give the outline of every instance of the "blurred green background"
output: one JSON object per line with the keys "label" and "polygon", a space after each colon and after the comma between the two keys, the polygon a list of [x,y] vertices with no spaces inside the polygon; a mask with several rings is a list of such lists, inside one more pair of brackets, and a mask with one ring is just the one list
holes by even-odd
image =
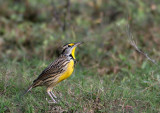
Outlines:
{"label": "blurred green background", "polygon": [[[160,100],[159,85],[160,79],[159,68],[147,60],[144,56],[140,54],[131,46],[127,32],[127,25],[130,25],[131,31],[138,47],[158,63],[160,58],[160,0],[100,0],[55,0],[0,0],[0,81],[0,95],[1,101],[0,112],[85,112],[160,112],[159,104]],[[65,106],[64,102],[55,106],[46,102],[45,97],[46,96],[44,88],[33,89],[34,91],[26,96],[27,99],[20,99],[20,95],[32,82],[44,68],[58,56],[63,45],[72,42],[84,42],[84,44],[77,48],[76,55],[78,62],[73,76],[59,85],[55,89],[56,95],[59,95],[70,106]],[[65,92],[66,88],[68,92]]]}

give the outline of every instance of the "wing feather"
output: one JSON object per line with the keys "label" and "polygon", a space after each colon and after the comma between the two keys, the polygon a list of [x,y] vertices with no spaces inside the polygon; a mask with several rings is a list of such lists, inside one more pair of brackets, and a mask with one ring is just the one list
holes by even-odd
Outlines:
{"label": "wing feather", "polygon": [[65,57],[67,56],[62,56],[58,58],[53,62],[46,68],[45,68],[43,72],[42,70],[42,72],[38,77],[37,79],[32,82],[35,83],[38,81],[43,81],[49,78],[53,77],[62,73],[65,71],[65,68],[62,67],[66,67],[66,66],[69,62],[69,60]]}

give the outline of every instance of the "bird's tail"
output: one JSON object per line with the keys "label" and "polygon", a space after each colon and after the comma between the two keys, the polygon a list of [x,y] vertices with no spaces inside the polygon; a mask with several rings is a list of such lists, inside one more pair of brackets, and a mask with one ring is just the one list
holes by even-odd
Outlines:
{"label": "bird's tail", "polygon": [[25,92],[23,95],[23,96],[29,92],[33,87],[33,85],[31,85]]}
{"label": "bird's tail", "polygon": [[28,93],[31,89],[36,87],[40,85],[39,84],[42,82],[38,81],[33,81],[33,84],[27,89],[23,95],[23,96]]}

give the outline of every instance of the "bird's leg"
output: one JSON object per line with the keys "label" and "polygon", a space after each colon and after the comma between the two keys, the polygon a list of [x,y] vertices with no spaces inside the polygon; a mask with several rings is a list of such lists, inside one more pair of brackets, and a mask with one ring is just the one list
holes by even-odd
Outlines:
{"label": "bird's leg", "polygon": [[[55,103],[57,103],[53,97],[51,93],[51,91],[47,91],[48,94],[51,98],[54,104]],[[52,103],[52,102],[47,101],[50,103]]]}
{"label": "bird's leg", "polygon": [[60,97],[57,98],[51,90],[51,93],[58,103],[61,101],[63,104],[63,102]]}
{"label": "bird's leg", "polygon": [[55,98],[57,98],[52,91],[51,92],[52,96]]}

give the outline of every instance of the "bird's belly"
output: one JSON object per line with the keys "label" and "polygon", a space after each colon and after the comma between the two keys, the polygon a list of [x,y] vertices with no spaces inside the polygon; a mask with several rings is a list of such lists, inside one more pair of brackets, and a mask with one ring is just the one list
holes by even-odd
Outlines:
{"label": "bird's belly", "polygon": [[62,81],[63,80],[67,79],[72,73],[74,69],[74,62],[75,61],[71,60],[67,67],[66,71],[59,77],[58,82],[58,83]]}

